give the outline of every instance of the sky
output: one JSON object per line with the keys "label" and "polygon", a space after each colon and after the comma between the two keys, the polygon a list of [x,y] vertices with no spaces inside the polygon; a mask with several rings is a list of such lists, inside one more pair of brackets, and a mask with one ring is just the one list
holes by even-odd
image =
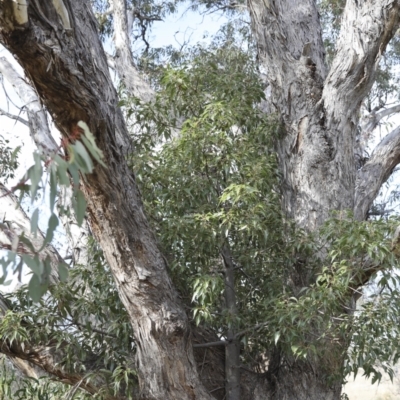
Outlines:
{"label": "sky", "polygon": [[174,45],[179,48],[185,41],[190,41],[191,44],[202,42],[207,42],[208,40],[205,36],[207,33],[212,34],[216,33],[223,23],[227,21],[225,17],[223,17],[221,13],[207,14],[202,15],[197,11],[195,12],[188,10],[188,4],[184,3],[179,8],[177,13],[168,17],[164,22],[159,22],[155,24],[151,34],[149,35],[150,39],[150,44],[154,47],[161,47],[169,45]]}

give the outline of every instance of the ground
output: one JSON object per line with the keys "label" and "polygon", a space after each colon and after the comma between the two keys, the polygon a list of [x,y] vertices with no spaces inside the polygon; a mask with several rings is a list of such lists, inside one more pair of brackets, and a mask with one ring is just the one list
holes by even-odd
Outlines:
{"label": "ground", "polygon": [[351,378],[349,378],[349,382],[347,384],[344,388],[344,393],[348,394],[349,400],[400,400],[400,371],[397,373],[393,383],[392,383],[388,377],[384,377],[379,385],[376,384],[372,385],[370,381],[361,376],[357,376],[355,381]]}

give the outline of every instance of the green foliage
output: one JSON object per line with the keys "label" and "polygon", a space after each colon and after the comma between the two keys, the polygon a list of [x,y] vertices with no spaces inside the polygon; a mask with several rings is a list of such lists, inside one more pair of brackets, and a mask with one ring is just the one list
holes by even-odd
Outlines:
{"label": "green foliage", "polygon": [[[30,378],[22,379],[18,377],[10,364],[3,358],[0,359],[0,372],[1,376],[0,383],[0,400],[24,400],[28,399],[37,400],[57,400],[63,398],[68,398],[70,391],[66,386],[47,377],[42,377],[38,379]],[[86,400],[90,397],[83,393],[77,392],[73,398],[76,400]]]}
{"label": "green foliage", "polygon": [[[243,291],[243,308],[239,318],[242,326],[255,323],[258,312],[249,312],[249,303],[256,307],[256,297],[263,292],[262,286],[254,282],[254,276],[266,275],[271,258],[272,247],[278,242],[283,242],[276,161],[271,139],[278,129],[272,117],[266,119],[256,106],[264,97],[262,86],[258,79],[253,61],[239,48],[230,43],[224,47],[205,49],[200,47],[193,50],[191,62],[177,69],[166,68],[160,82],[161,90],[154,106],[137,108],[136,118],[148,132],[147,143],[143,137],[136,143],[140,148],[139,153],[134,155],[134,168],[149,212],[159,235],[164,252],[169,258],[173,274],[181,291],[192,299],[194,314],[197,324],[204,320],[211,324],[225,322],[225,329],[228,325],[230,317],[221,305],[223,290],[223,265],[220,251],[227,242],[232,250],[237,272],[237,291]],[[193,289],[193,293],[186,293],[188,281]],[[174,127],[180,127],[179,135],[174,134]],[[254,287],[248,292],[249,284]],[[161,149],[159,140],[163,141]]]}
{"label": "green foliage", "polygon": [[[274,341],[296,357],[320,357],[326,360],[326,371],[320,371],[330,374],[330,367],[339,361],[345,360],[345,365],[338,379],[342,379],[350,373],[356,375],[362,367],[365,375],[374,381],[381,380],[382,370],[393,377],[392,365],[397,362],[400,357],[399,339],[400,335],[398,311],[400,307],[398,289],[400,279],[397,272],[398,262],[392,252],[390,238],[398,224],[398,219],[359,222],[354,220],[350,214],[338,214],[326,223],[311,241],[322,251],[323,260],[318,267],[319,272],[314,282],[301,288],[296,295],[291,297],[283,293],[267,305],[271,311],[267,320],[268,326],[276,328]],[[361,289],[365,281],[376,282],[380,290],[379,295],[368,294],[369,288]],[[350,298],[366,290],[366,298],[357,310]],[[351,343],[350,350],[342,343]],[[314,257],[314,263],[318,264],[318,258]],[[313,259],[308,258],[308,264],[312,263]]]}
{"label": "green foliage", "polygon": [[[378,303],[372,297],[354,314],[351,298],[371,279],[382,286],[387,278],[393,288],[398,279],[393,277],[398,263],[392,252],[390,239],[398,220],[355,221],[351,214],[341,213],[335,215],[317,232],[311,235],[296,231],[280,212],[279,178],[273,143],[279,127],[272,116],[267,117],[259,112],[258,105],[263,99],[263,90],[253,59],[231,40],[221,41],[207,49],[200,47],[191,49],[185,61],[165,68],[159,78],[159,91],[155,103],[147,105],[126,97],[122,102],[129,117],[135,116],[132,131],[137,151],[131,160],[154,228],[157,232],[163,252],[168,259],[174,280],[187,304],[192,309],[194,322],[212,327],[221,338],[232,325],[243,343],[242,358],[247,364],[277,347],[295,358],[317,357],[325,360],[323,372],[331,379],[343,379],[345,375],[363,368],[366,375],[380,379],[379,364],[391,375],[390,363],[397,357],[399,332],[394,310],[399,307],[397,296],[383,296]],[[235,288],[238,312],[234,316],[228,311],[224,298],[224,278],[225,268],[222,250],[228,244],[235,270]],[[381,335],[379,341],[366,337],[376,331]],[[380,276],[370,272],[370,268],[385,271]],[[351,351],[347,353],[345,343],[351,343]],[[387,313],[391,313],[393,322],[386,320]],[[385,302],[386,313],[379,311]],[[341,372],[340,376],[334,375],[335,368]],[[381,350],[375,348],[378,342]]]}
{"label": "green foliage", "polygon": [[0,178],[4,184],[9,179],[15,178],[15,171],[18,167],[19,163],[18,162],[18,155],[20,151],[20,146],[13,149],[9,146],[9,140],[5,139],[1,134],[0,137]]}
{"label": "green foliage", "polygon": [[[104,385],[95,397],[100,400],[116,394],[130,398],[137,383],[136,374],[134,367],[134,346],[130,324],[125,310],[121,303],[111,275],[102,253],[92,239],[88,245],[90,257],[87,265],[76,265],[71,269],[69,278],[66,282],[50,287],[48,294],[37,302],[32,302],[28,287],[24,286],[6,297],[13,306],[0,321],[0,336],[11,344],[15,340],[27,346],[50,346],[57,349],[60,365],[65,371],[83,374],[86,383],[102,381]],[[55,383],[47,378],[42,378],[38,381],[20,378],[18,381],[21,387],[11,393],[4,388],[4,392],[8,395],[7,399],[33,398],[54,400],[68,395],[71,390],[70,386],[60,383]],[[73,398],[80,399],[93,398],[80,389]],[[4,374],[0,380],[0,391],[7,381]],[[39,397],[45,393],[50,397]]]}
{"label": "green foliage", "polygon": [[[80,174],[84,176],[92,172],[94,167],[92,158],[105,168],[105,164],[101,160],[102,154],[95,143],[94,138],[87,125],[81,121],[76,128],[76,136],[80,139],[66,144],[65,152],[69,156],[65,157],[55,153],[50,159],[38,153],[34,153],[34,165],[29,168],[23,180],[16,186],[15,190],[19,190],[21,199],[25,196],[30,197],[32,204],[37,197],[39,192],[46,187],[46,181],[50,182],[48,196],[51,213],[40,249],[32,240],[22,234],[7,255],[0,260],[3,270],[3,275],[0,279],[1,284],[6,280],[9,269],[20,275],[24,264],[32,271],[32,277],[28,285],[30,297],[37,302],[47,290],[50,283],[51,263],[50,259],[42,257],[41,253],[46,246],[52,242],[56,229],[59,224],[59,216],[55,210],[56,197],[60,187],[71,187],[73,195],[72,210],[76,216],[78,225],[83,223],[86,207],[86,201],[79,187]],[[33,211],[31,222],[31,232],[36,238],[38,234],[38,222],[40,218],[39,207]],[[17,259],[15,250],[20,241],[30,250],[31,254],[25,254]],[[59,271],[61,277],[64,281],[68,273],[64,265],[60,265]],[[69,213],[69,210],[58,210],[62,213]],[[47,173],[44,173],[43,165],[46,165]],[[6,149],[2,154],[8,154]]]}

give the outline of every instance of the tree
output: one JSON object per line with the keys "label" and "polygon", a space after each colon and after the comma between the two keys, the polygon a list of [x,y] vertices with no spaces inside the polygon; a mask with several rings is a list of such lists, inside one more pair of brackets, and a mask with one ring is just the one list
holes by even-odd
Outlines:
{"label": "tree", "polygon": [[[85,195],[89,226],[100,248],[70,271],[72,280],[59,284],[66,270],[50,240],[59,218],[53,213],[46,236],[35,235],[37,222],[30,223],[21,210],[18,224],[2,224],[9,249],[19,253],[35,272],[29,287],[33,298],[53,284],[39,308],[29,302],[23,289],[16,307],[2,299],[2,352],[12,360],[26,360],[19,365],[30,376],[38,376],[31,365],[73,386],[72,396],[80,386],[87,394],[124,398],[126,392],[145,399],[209,399],[213,398],[296,399],[340,399],[343,373],[361,368],[379,378],[374,361],[396,362],[397,280],[389,274],[396,265],[396,240],[391,241],[395,222],[368,219],[373,202],[399,161],[399,128],[394,129],[378,145],[368,160],[360,159],[360,134],[368,135],[383,116],[398,112],[398,106],[378,111],[370,97],[381,60],[391,40],[396,49],[400,2],[393,0],[379,0],[336,2],[295,1],[249,1],[247,5],[258,53],[257,61],[243,56],[240,46],[226,45],[207,53],[200,49],[189,57],[190,68],[181,60],[154,79],[159,94],[142,77],[130,51],[130,14],[143,37],[149,24],[166,11],[149,1],[143,4],[114,0],[108,10],[105,3],[70,0],[17,2],[4,0],[0,5],[1,42],[16,57],[63,137],[63,150],[52,144],[40,107],[28,109],[29,125],[54,180],[68,186],[67,168],[72,176],[74,218],[82,225]],[[89,324],[93,339],[84,336],[74,342],[75,330],[47,342],[31,328],[46,305],[51,328],[71,318],[74,328]],[[378,271],[383,292],[379,301],[367,301],[359,315],[354,315],[356,298]],[[83,315],[79,296],[73,295],[75,284],[81,286],[87,296],[110,308],[93,322],[90,311]],[[107,60],[100,40],[97,23],[91,5],[98,11],[103,35],[114,28],[115,60]],[[40,156],[19,189],[37,193],[42,167]],[[126,339],[112,357],[101,352],[105,325],[109,336]],[[116,69],[128,96],[121,104],[109,73],[107,61]],[[87,359],[61,367],[58,361],[73,350],[81,349]],[[130,137],[120,105],[135,119],[135,135]],[[268,95],[264,109],[259,106],[265,95],[256,70],[265,71]],[[324,41],[319,9],[333,25]],[[204,2],[205,7],[232,10],[236,3]],[[193,298],[196,326],[190,325],[186,308]],[[93,373],[104,370],[113,373],[114,392],[107,391],[108,374]],[[371,114],[359,128],[360,112],[364,103]],[[109,267],[116,286],[100,276]],[[142,189],[151,225],[146,218],[138,184]],[[15,160],[7,150],[0,154],[5,160]],[[160,134],[168,141],[159,152]],[[137,368],[132,368],[132,352],[136,356]],[[78,188],[78,171],[85,176]],[[379,340],[367,339],[376,330]],[[132,389],[136,373],[139,389]],[[14,196],[1,197],[16,204]]]}

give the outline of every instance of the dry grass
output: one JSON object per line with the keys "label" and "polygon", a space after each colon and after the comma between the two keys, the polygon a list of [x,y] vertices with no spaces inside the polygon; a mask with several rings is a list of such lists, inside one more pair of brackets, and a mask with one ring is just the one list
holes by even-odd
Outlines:
{"label": "dry grass", "polygon": [[358,376],[355,381],[351,377],[344,388],[343,392],[347,394],[350,400],[400,400],[400,382],[399,377],[395,378],[393,383],[387,378],[383,378],[380,384],[371,385],[371,381],[361,376]]}

